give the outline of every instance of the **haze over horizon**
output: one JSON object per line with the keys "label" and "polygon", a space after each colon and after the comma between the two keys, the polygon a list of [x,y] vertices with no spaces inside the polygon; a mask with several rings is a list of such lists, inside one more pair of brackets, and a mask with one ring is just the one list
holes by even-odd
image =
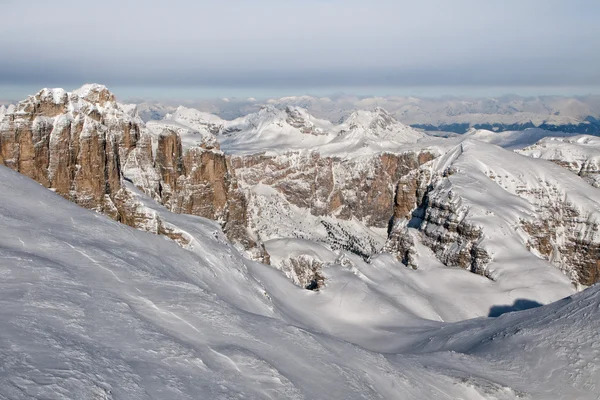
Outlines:
{"label": "haze over horizon", "polygon": [[0,100],[18,100],[42,87],[75,88],[87,82],[105,83],[121,98],[135,97],[162,98],[274,97],[308,94],[326,95],[339,92],[361,95],[405,95],[430,96],[453,95],[495,96],[507,93],[526,95],[557,94],[571,95],[600,94],[600,29],[596,21],[600,11],[600,2],[587,0],[564,1],[552,0],[485,2],[470,0],[420,2],[377,0],[371,2],[331,0],[289,1],[264,0],[253,2],[235,0],[231,2],[176,0],[166,3],[154,0],[142,3],[132,0],[77,3],[75,8],[72,1],[36,2],[36,13],[27,13],[32,4],[9,0],[1,3],[4,17],[0,32],[3,61],[0,65]]}

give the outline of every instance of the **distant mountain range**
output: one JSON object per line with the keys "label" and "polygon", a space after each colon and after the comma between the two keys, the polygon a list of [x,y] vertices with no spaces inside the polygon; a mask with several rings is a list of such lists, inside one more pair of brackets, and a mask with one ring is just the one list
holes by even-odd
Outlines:
{"label": "distant mountain range", "polygon": [[[406,125],[429,131],[442,131],[462,134],[473,128],[500,132],[539,128],[549,131],[596,135],[600,134],[600,96],[580,96],[576,97],[546,96],[535,97],[505,96],[494,98],[466,98],[368,97],[362,97],[341,95],[332,97],[295,96],[261,101],[254,99],[220,99],[187,104],[188,107],[215,114],[226,120],[232,120],[258,111],[266,104],[282,110],[288,107],[302,107],[316,117],[338,123],[346,118],[355,111],[383,107],[396,119]],[[168,104],[142,103],[137,105],[139,114],[145,121],[162,119],[166,114],[174,112],[177,108]]]}

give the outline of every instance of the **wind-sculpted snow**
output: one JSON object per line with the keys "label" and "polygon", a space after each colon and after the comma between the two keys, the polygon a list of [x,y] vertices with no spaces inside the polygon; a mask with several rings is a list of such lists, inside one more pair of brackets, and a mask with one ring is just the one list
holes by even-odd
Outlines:
{"label": "wind-sculpted snow", "polygon": [[12,399],[76,398],[81,399],[313,398],[484,399],[545,398],[557,396],[583,399],[597,397],[599,312],[598,287],[553,305],[492,320],[480,319],[454,324],[430,321],[438,308],[470,313],[464,299],[473,295],[479,304],[487,299],[505,304],[511,297],[462,292],[456,289],[430,290],[436,275],[448,284],[474,288],[468,281],[480,279],[483,285],[493,289],[493,283],[470,273],[443,267],[413,271],[394,265],[392,257],[384,257],[369,266],[352,256],[327,269],[332,284],[317,293],[298,288],[272,267],[246,260],[229,244],[216,223],[197,217],[172,214],[140,193],[136,194],[149,213],[154,213],[170,228],[190,240],[185,249],[163,237],[140,232],[95,213],[77,207],[25,177],[0,166],[0,317],[0,396]]}

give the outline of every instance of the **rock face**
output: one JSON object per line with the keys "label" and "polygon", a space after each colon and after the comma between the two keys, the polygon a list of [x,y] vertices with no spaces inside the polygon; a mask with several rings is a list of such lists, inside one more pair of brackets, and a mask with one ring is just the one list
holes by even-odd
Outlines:
{"label": "rock face", "polygon": [[158,135],[146,129],[142,121],[116,102],[114,96],[102,85],[87,85],[69,94],[61,89],[46,89],[20,103],[1,117],[0,128],[0,162],[22,173],[80,205],[106,214],[117,220],[132,226],[169,236],[167,230],[143,212],[124,183],[123,178],[132,182],[139,188],[174,212],[192,214],[220,221],[231,240],[250,250],[257,259],[268,262],[268,257],[263,247],[252,239],[247,230],[246,201],[231,173],[231,168],[214,137],[184,151],[179,132],[164,127]]}
{"label": "rock face", "polygon": [[274,188],[283,195],[289,203],[301,208],[306,208],[314,216],[334,215],[338,218],[346,220],[354,218],[364,222],[368,226],[386,228],[393,213],[393,203],[395,186],[399,179],[417,168],[423,163],[432,159],[433,155],[427,152],[419,153],[413,152],[402,154],[382,154],[356,160],[322,156],[316,152],[309,153],[294,153],[281,156],[266,156],[262,155],[233,157],[231,162],[238,178],[245,186],[266,185]]}
{"label": "rock face", "polygon": [[395,200],[394,216],[385,249],[397,255],[398,259],[406,265],[416,269],[417,265],[414,254],[414,241],[408,232],[407,227],[419,228],[422,242],[433,250],[439,260],[449,267],[459,267],[488,277],[486,267],[491,257],[481,245],[484,230],[468,221],[469,208],[463,204],[462,198],[454,193],[447,177],[452,174],[452,168],[441,174],[435,174],[428,168],[424,168],[405,177],[398,183]]}
{"label": "rock face", "polygon": [[543,161],[529,159],[479,142],[464,142],[436,160],[400,180],[396,192],[394,219],[385,249],[396,254],[403,263],[416,269],[414,237],[408,232],[408,227],[416,228],[421,242],[431,249],[440,261],[449,266],[457,266],[493,279],[497,274],[495,259],[534,259],[522,253],[522,246],[538,257],[546,260],[565,272],[575,284],[590,285],[599,280],[600,246],[599,224],[600,218],[600,192],[574,177],[561,172],[559,168]]}
{"label": "rock face", "polygon": [[[398,180],[410,172],[418,169],[421,164],[433,158],[429,152],[409,152],[402,154],[384,153],[352,159],[324,156],[316,152],[295,152],[274,156],[257,155],[232,157],[231,162],[237,178],[245,190],[250,201],[250,225],[263,241],[283,237],[294,237],[322,241],[337,249],[346,249],[367,258],[381,250],[382,244],[377,244],[376,239],[356,228],[356,224],[385,232],[394,212],[394,191]],[[272,224],[271,219],[277,219],[279,224]],[[269,187],[267,191],[260,189]]]}
{"label": "rock face", "polygon": [[[99,86],[88,92],[69,94],[61,90],[43,90],[17,105],[13,111],[4,115],[0,124],[0,147],[1,161],[6,165],[50,188],[65,197],[85,207],[105,213],[119,220],[119,214],[113,199],[121,189],[119,143],[123,135],[124,127],[114,123],[110,128],[104,123],[102,114],[116,106],[111,94],[104,88]],[[128,126],[129,120],[122,123]]]}

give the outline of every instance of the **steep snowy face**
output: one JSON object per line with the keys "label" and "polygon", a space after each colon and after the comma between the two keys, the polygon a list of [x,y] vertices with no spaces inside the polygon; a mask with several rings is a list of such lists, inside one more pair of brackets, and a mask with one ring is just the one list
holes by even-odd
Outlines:
{"label": "steep snowy face", "polygon": [[298,129],[304,134],[321,135],[327,135],[332,128],[332,125],[329,121],[318,119],[307,112],[307,110],[299,107],[293,107],[287,106],[284,111],[287,115],[286,122],[290,125]]}
{"label": "steep snowy face", "polygon": [[[406,227],[417,227],[422,234],[422,241],[434,250],[439,259],[448,265],[460,266],[499,281],[503,276],[514,279],[526,269],[533,269],[543,280],[550,272],[544,259],[563,270],[575,284],[591,285],[600,279],[600,235],[598,231],[600,219],[600,192],[572,174],[549,162],[528,158],[481,142],[466,140],[407,181],[399,183],[397,191],[397,211],[395,215],[395,232],[390,237],[388,248],[395,249],[406,263],[410,263],[412,242],[406,235]],[[404,198],[415,202],[414,212],[407,212]]]}
{"label": "steep snowy face", "polygon": [[329,121],[319,120],[308,114],[304,109],[287,107],[284,111],[271,106],[265,106],[260,111],[226,123],[221,136],[219,137],[222,147],[226,152],[236,154],[245,154],[269,151],[283,151],[313,148],[328,142],[333,138],[332,125]]}
{"label": "steep snowy face", "polygon": [[334,140],[337,142],[344,142],[356,146],[375,146],[384,148],[389,145],[398,144],[412,143],[416,142],[423,137],[423,134],[413,129],[402,124],[396,120],[386,111],[382,108],[376,108],[372,111],[356,111],[349,116],[341,125],[337,127],[338,133],[338,137]]}
{"label": "steep snowy face", "polygon": [[600,140],[598,137],[586,135],[581,135],[572,137],[547,137],[530,146],[518,151],[519,153],[530,157],[548,160],[567,168],[586,180],[594,187],[600,188]]}
{"label": "steep snowy face", "polygon": [[164,120],[176,122],[191,128],[202,133],[208,133],[214,135],[218,135],[223,129],[225,121],[213,114],[202,112],[198,110],[181,106],[180,106],[172,113],[167,114],[164,118]]}
{"label": "steep snowy face", "polygon": [[508,131],[498,132],[481,129],[472,129],[460,137],[467,139],[473,139],[492,144],[508,149],[517,150],[530,146],[549,136],[556,136],[565,137],[576,136],[576,133],[560,132],[552,132],[537,128],[528,128],[528,129],[517,131]]}

